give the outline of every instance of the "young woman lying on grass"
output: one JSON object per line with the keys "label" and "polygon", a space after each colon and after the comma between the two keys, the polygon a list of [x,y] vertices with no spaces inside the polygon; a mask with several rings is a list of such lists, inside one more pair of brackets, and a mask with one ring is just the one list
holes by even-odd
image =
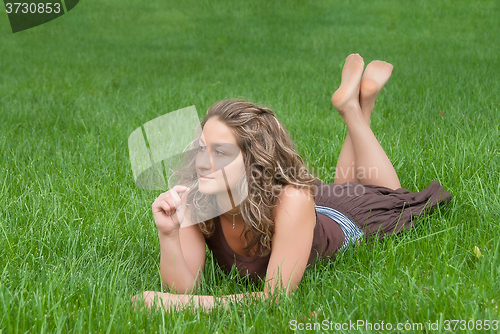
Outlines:
{"label": "young woman lying on grass", "polygon": [[[134,303],[144,298],[145,306],[151,307],[154,300],[162,301],[164,306],[179,308],[189,305],[210,309],[219,303],[225,304],[229,300],[237,301],[246,296],[268,298],[278,291],[288,293],[296,289],[307,265],[319,258],[330,258],[361,238],[380,238],[413,226],[413,217],[426,215],[439,204],[446,204],[452,197],[436,180],[422,191],[412,193],[401,187],[398,177],[390,161],[370,128],[370,118],[376,97],[391,75],[393,66],[383,61],[372,61],[365,69],[363,60],[357,53],[347,56],[342,73],[341,85],[332,96],[332,102],[346,123],[348,131],[338,159],[334,183],[326,184],[309,173],[303,161],[294,148],[289,134],[270,109],[241,100],[226,100],[217,102],[210,108],[201,124],[203,131],[193,165],[191,180],[186,179],[158,197],[151,206],[157,227],[161,251],[160,267],[162,280],[175,294],[147,291],[133,298]],[[217,297],[191,294],[199,282],[205,262],[207,244],[223,271],[228,272],[234,264],[242,275],[248,274],[251,280],[265,279],[264,292]],[[211,201],[224,210],[207,220],[191,216],[186,201],[199,209]],[[246,195],[239,205],[234,205],[235,189],[243,189]],[[229,152],[214,143],[231,144],[237,151]],[[224,168],[217,167],[217,161],[230,157]]]}

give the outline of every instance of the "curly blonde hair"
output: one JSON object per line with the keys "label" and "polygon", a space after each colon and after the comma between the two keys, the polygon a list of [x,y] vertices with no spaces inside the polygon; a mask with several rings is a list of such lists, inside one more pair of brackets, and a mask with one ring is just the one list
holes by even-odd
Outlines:
{"label": "curly blonde hair", "polygon": [[[231,129],[238,145],[242,152],[246,175],[246,179],[239,183],[240,193],[248,193],[247,197],[240,203],[241,214],[246,227],[244,236],[247,242],[244,250],[248,252],[258,244],[261,257],[269,254],[271,250],[271,242],[274,231],[273,208],[277,206],[277,199],[284,186],[291,185],[299,189],[307,187],[313,198],[317,195],[314,184],[317,179],[308,169],[303,160],[297,152],[291,139],[290,135],[271,109],[240,99],[218,101],[209,108],[203,120],[200,124],[202,129],[208,120],[214,117]],[[184,162],[177,172],[179,176],[178,182],[192,188],[188,193],[187,202],[193,204],[187,205],[194,221],[202,221],[197,225],[206,238],[213,234],[216,222],[221,220],[219,215],[204,221],[200,214],[199,208],[216,207],[215,195],[206,195],[201,193],[196,185],[197,177],[195,162],[197,153],[195,149],[191,154],[186,155]]]}

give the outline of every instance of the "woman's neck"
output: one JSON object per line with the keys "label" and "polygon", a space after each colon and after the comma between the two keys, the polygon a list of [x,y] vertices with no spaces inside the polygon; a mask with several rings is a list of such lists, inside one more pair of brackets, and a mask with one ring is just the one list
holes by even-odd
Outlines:
{"label": "woman's neck", "polygon": [[222,196],[217,196],[216,200],[218,204],[219,208],[220,211],[221,209],[221,214],[227,213],[232,214],[227,216],[229,216],[239,214],[241,213],[240,209],[240,205],[238,205],[234,207],[233,206],[230,200],[229,200],[226,195],[223,199]]}

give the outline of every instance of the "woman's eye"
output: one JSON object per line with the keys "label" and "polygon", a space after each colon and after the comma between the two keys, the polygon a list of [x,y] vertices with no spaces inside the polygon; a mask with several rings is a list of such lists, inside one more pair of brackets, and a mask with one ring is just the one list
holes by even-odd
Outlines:
{"label": "woman's eye", "polygon": [[[204,151],[206,148],[206,146],[203,146],[199,145],[198,148],[199,151]],[[215,150],[215,153],[218,155],[225,155],[225,153],[221,151],[217,150]]]}

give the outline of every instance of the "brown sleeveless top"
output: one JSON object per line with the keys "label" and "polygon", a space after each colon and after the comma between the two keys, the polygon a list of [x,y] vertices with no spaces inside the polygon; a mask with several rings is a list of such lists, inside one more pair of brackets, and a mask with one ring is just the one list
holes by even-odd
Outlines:
{"label": "brown sleeveless top", "polygon": [[[261,258],[258,254],[250,257],[241,255],[234,252],[227,243],[222,230],[219,218],[215,223],[215,231],[211,236],[205,239],[210,250],[212,251],[214,258],[224,272],[229,273],[234,264],[241,276],[249,274],[249,279],[255,282],[260,278],[265,278],[270,255]],[[312,264],[317,257],[321,258],[332,257],[336,254],[338,249],[344,244],[345,239],[343,231],[335,221],[326,215],[316,212],[316,224],[314,230],[314,235],[310,255],[308,260],[308,264]]]}

